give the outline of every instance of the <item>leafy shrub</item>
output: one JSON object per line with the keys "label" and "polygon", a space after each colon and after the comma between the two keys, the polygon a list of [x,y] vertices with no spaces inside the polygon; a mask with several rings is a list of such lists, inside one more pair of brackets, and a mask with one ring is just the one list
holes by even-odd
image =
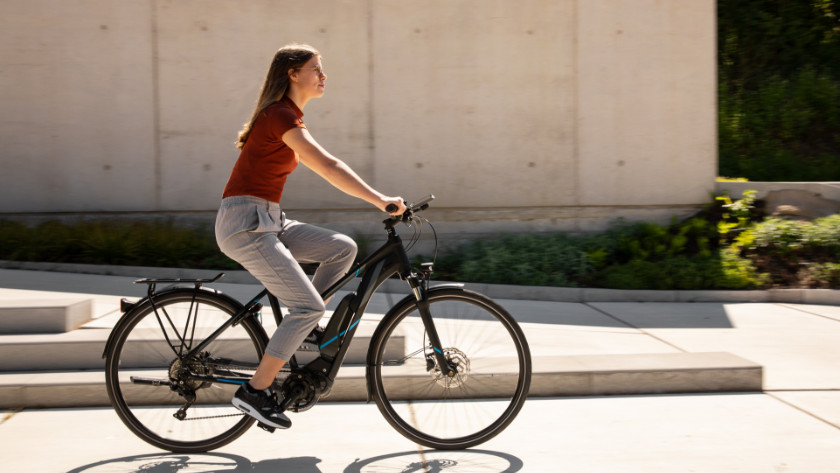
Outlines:
{"label": "leafy shrub", "polygon": [[[572,287],[581,286],[634,289],[743,289],[769,287],[840,287],[840,214],[808,222],[799,222],[772,218],[759,222],[755,221],[752,195],[748,193],[742,200],[717,199],[713,202],[720,213],[709,211],[683,221],[674,220],[668,225],[618,221],[606,231],[595,235],[573,236],[562,234],[511,236],[496,240],[470,242],[441,257],[436,266],[436,278],[456,281]],[[205,229],[180,228],[173,223],[103,222],[82,222],[70,225],[48,222],[33,228],[12,221],[0,221],[0,260],[43,261],[225,269],[239,269],[239,265],[225,257],[217,248],[212,233]]]}
{"label": "leafy shrub", "polygon": [[722,249],[720,253],[720,266],[721,274],[714,288],[719,289],[743,289],[764,287],[771,281],[769,273],[760,271],[752,260],[741,255],[741,252],[737,244],[730,247]]}
{"label": "leafy shrub", "polygon": [[786,254],[806,249],[818,249],[830,252],[837,252],[840,248],[840,214],[815,220],[811,222],[790,220],[775,218],[769,218],[755,226],[753,230],[755,248],[768,250]]}
{"label": "leafy shrub", "polygon": [[766,249],[783,254],[789,254],[791,251],[801,247],[803,240],[803,235],[805,223],[796,221],[776,218],[768,218],[764,222],[757,224],[752,231],[754,239],[754,244],[756,248],[761,248]]}
{"label": "leafy shrub", "polygon": [[808,269],[813,279],[818,287],[836,287],[840,286],[840,263],[835,263],[829,262],[827,263],[813,263]]}
{"label": "leafy shrub", "polygon": [[544,285],[549,286],[575,286],[592,265],[592,261],[579,242],[572,238],[562,234],[546,236],[515,236],[496,241],[478,241],[461,246],[453,256],[443,260],[437,272],[445,274],[449,273],[459,280],[508,284]]}
{"label": "leafy shrub", "polygon": [[774,76],[766,78],[753,90],[744,90],[734,94],[726,88],[721,90],[719,114],[720,173],[726,175],[740,175],[755,181],[821,181],[840,180],[840,162],[836,157],[840,149],[840,81],[818,73],[811,68],[797,72],[791,79]]}
{"label": "leafy shrub", "polygon": [[33,227],[10,221],[0,221],[0,259],[20,261],[65,262],[75,263],[182,267],[224,269],[236,269],[238,265],[224,256],[219,250],[211,232],[205,229],[182,228],[171,222],[132,222],[108,221],[78,222],[70,225],[52,221]]}
{"label": "leafy shrub", "polygon": [[840,252],[840,214],[830,216],[814,220],[811,225],[806,227],[803,237],[803,243],[807,246],[818,248],[824,248],[831,251]]}
{"label": "leafy shrub", "polygon": [[637,259],[623,265],[614,265],[601,271],[598,280],[598,286],[621,289],[651,289],[655,290],[678,289],[702,289],[714,287],[716,276],[716,262],[708,258],[691,259],[685,256],[669,257],[659,261],[648,261]]}
{"label": "leafy shrub", "polygon": [[730,196],[726,195],[715,197],[716,202],[720,205],[721,214],[717,223],[718,232],[721,238],[727,241],[732,241],[742,231],[747,229],[752,222],[758,218],[755,210],[756,190],[748,190],[743,193],[743,197],[739,200],[733,201]]}
{"label": "leafy shrub", "polygon": [[766,284],[779,287],[789,287],[794,284],[806,287],[836,287],[840,286],[836,271],[835,262],[840,255],[840,214],[811,221],[810,222],[770,218],[753,226],[738,243],[737,248],[742,256],[751,259],[759,270],[769,274]]}
{"label": "leafy shrub", "polygon": [[719,155],[720,174],[741,176],[756,180],[779,181],[791,180],[814,181],[840,180],[840,162],[835,158],[840,152],[840,60],[840,35],[837,28],[840,6],[836,0],[802,1],[767,0],[762,2],[718,1]]}
{"label": "leafy shrub", "polygon": [[442,260],[438,267],[438,278],[487,283],[565,286],[572,287],[580,285],[628,289],[699,289],[751,287],[762,283],[749,261],[733,257],[723,260],[718,254],[718,230],[713,222],[696,217],[680,222],[675,220],[665,226],[642,222],[628,223],[619,220],[605,232],[597,235],[573,237],[563,234],[509,237],[500,240],[474,242],[462,246]]}

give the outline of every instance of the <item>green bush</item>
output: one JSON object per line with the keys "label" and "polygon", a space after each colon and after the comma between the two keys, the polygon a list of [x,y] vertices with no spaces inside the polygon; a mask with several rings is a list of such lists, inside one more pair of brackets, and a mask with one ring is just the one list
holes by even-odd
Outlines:
{"label": "green bush", "polygon": [[[800,222],[770,218],[759,222],[755,215],[753,194],[748,192],[742,199],[716,198],[705,211],[692,218],[663,225],[641,222],[617,222],[606,231],[595,235],[572,236],[563,234],[512,236],[490,241],[475,241],[461,246],[440,258],[436,266],[436,279],[487,283],[575,287],[579,286],[630,289],[748,289],[772,287],[840,287],[840,214],[808,222]],[[121,222],[117,221],[81,222],[71,225],[49,222],[33,228],[12,221],[0,221],[0,260],[39,261],[219,269],[239,269],[239,265],[225,257],[218,249],[211,231],[179,227],[172,222],[156,223]]]}
{"label": "green bush", "polygon": [[830,263],[815,263],[809,266],[809,270],[811,277],[822,287],[840,287],[840,263]]}
{"label": "green bush", "polygon": [[801,222],[771,218],[762,221],[756,213],[754,192],[746,191],[742,199],[734,201],[727,196],[716,197],[711,205],[698,216],[664,225],[641,222],[630,223],[619,221],[602,234],[574,237],[563,234],[513,237],[464,245],[444,258],[437,267],[439,278],[473,282],[562,286],[583,286],[626,289],[751,289],[773,287],[840,287],[840,264],[834,263],[840,256],[840,214],[808,222]]}
{"label": "green bush", "polygon": [[663,259],[659,261],[650,261],[635,259],[626,264],[610,266],[599,273],[597,281],[598,286],[610,288],[639,290],[644,289],[660,290],[673,289],[703,289],[712,287],[715,277],[715,261],[705,258],[691,259],[685,256],[677,256]]}
{"label": "green bush", "polygon": [[216,245],[212,232],[203,228],[196,229],[179,227],[172,222],[143,222],[99,221],[64,224],[57,222],[47,222],[34,227],[29,227],[18,222],[0,221],[0,259],[19,261],[63,262],[72,263],[155,266],[225,269],[237,269],[238,265],[223,255]]}
{"label": "green bush", "polygon": [[815,181],[840,180],[840,125],[840,54],[840,6],[836,0],[802,1],[769,0],[752,2],[733,0],[718,0],[717,5],[718,21],[719,171],[720,175],[741,176],[754,180],[777,181]]}
{"label": "green bush", "polygon": [[810,221],[809,222],[770,218],[756,225],[752,231],[754,236],[754,248],[784,254],[789,254],[799,251],[811,251],[815,250],[832,253],[840,252],[840,214]]}
{"label": "green bush", "polygon": [[720,253],[720,268],[721,272],[717,284],[713,287],[716,289],[745,289],[765,287],[771,282],[770,276],[768,273],[760,271],[752,260],[743,256],[737,245],[722,249]]}
{"label": "green bush", "polygon": [[818,73],[810,68],[798,72],[790,79],[775,76],[767,78],[754,89],[731,94],[727,89],[721,91],[719,111],[720,174],[725,175],[736,175],[759,181],[813,181],[840,180],[840,161],[836,157],[840,152],[840,81]]}
{"label": "green bush", "polygon": [[807,229],[804,236],[804,243],[809,246],[825,248],[835,252],[840,252],[840,214],[837,214],[815,220]]}
{"label": "green bush", "polygon": [[718,250],[718,230],[714,222],[696,217],[680,222],[675,220],[665,226],[642,222],[628,223],[619,221],[602,234],[574,237],[562,234],[512,237],[491,241],[470,243],[460,247],[442,260],[436,277],[464,281],[506,284],[520,284],[576,287],[580,285],[598,287],[628,289],[736,289],[759,286],[765,283],[749,260],[733,254],[723,256]]}
{"label": "green bush", "polygon": [[458,280],[486,282],[501,284],[514,284],[556,286],[577,286],[578,282],[589,270],[593,263],[579,241],[562,234],[546,236],[515,236],[496,241],[478,241],[461,246],[453,255],[443,259],[438,267],[438,275],[448,275]]}

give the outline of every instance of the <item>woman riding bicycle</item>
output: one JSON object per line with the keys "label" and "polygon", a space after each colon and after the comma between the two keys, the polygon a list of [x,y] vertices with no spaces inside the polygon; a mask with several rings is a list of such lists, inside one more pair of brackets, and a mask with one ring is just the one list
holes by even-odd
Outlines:
{"label": "woman riding bicycle", "polygon": [[[325,302],[319,294],[339,279],[352,265],[358,249],[352,239],[340,233],[286,218],[280,207],[283,188],[287,178],[300,162],[343,192],[363,200],[384,211],[391,204],[397,205],[396,216],[405,211],[403,198],[384,195],[368,185],[344,162],[330,154],[312,138],[302,120],[304,107],[310,99],[324,96],[326,77],[319,52],[309,45],[291,44],[278,49],[272,61],[251,118],[240,133],[237,145],[241,152],[224,190],[215,228],[217,242],[223,253],[239,263],[287,307],[289,313],[271,337],[263,357],[252,379],[237,390],[232,402],[237,408],[267,425],[278,428],[288,428],[292,423],[281,410],[269,389],[278,373],[325,313]],[[297,262],[320,263],[311,282]]]}

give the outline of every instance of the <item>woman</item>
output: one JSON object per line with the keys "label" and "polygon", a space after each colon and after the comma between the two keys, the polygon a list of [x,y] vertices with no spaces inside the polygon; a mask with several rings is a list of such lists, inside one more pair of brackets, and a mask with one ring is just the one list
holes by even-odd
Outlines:
{"label": "woman", "polygon": [[[324,96],[326,77],[319,52],[310,46],[294,44],[278,49],[270,66],[252,117],[240,133],[237,145],[241,152],[225,188],[216,223],[216,237],[221,251],[244,267],[287,307],[289,313],[269,341],[266,351],[252,379],[237,390],[232,401],[236,407],[267,425],[286,429],[292,425],[271,395],[270,388],[277,374],[325,313],[325,302],[319,294],[340,278],[351,266],[357,251],[356,245],[349,237],[330,230],[287,219],[280,206],[283,187],[287,177],[300,162],[343,192],[366,201],[384,211],[390,203],[399,209],[392,214],[401,214],[405,209],[402,197],[386,196],[370,187],[342,161],[331,155],[312,138],[302,120],[304,108],[310,99]],[[311,283],[297,262],[320,263]]]}

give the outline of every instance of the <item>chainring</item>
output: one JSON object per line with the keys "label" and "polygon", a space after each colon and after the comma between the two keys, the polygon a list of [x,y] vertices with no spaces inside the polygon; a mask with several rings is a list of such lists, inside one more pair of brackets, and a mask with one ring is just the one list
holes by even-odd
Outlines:
{"label": "chainring", "polygon": [[316,372],[298,372],[292,374],[285,379],[282,385],[281,392],[283,396],[286,410],[294,412],[302,412],[311,409],[319,400],[327,384],[326,379],[321,376]]}

